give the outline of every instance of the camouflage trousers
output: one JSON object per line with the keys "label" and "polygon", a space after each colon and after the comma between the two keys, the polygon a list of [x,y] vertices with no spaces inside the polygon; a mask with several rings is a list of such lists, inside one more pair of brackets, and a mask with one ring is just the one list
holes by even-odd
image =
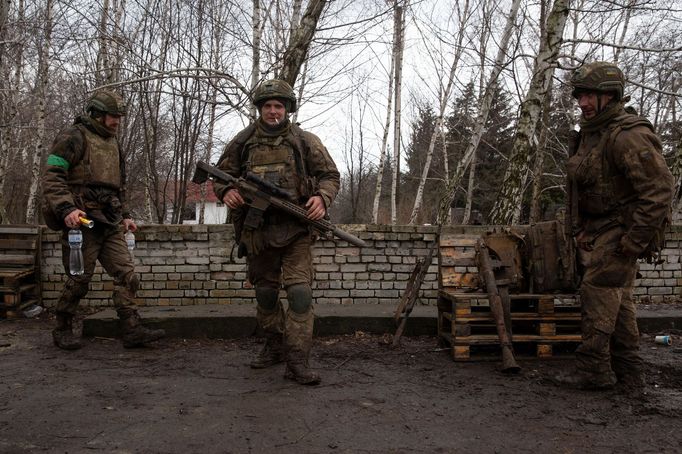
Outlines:
{"label": "camouflage trousers", "polygon": [[638,267],[636,257],[622,255],[618,252],[619,240],[625,231],[620,227],[615,227],[601,234],[594,239],[592,251],[579,250],[579,259],[584,271],[580,291],[582,310],[582,342],[576,351],[577,367],[584,372],[601,376],[614,380],[629,375],[634,375],[640,373],[642,361],[639,355],[639,334],[636,321],[636,313],[633,297],[633,287]]}
{"label": "camouflage trousers", "polygon": [[117,308],[135,306],[134,299],[139,286],[139,279],[134,270],[133,260],[127,248],[122,229],[117,226],[108,226],[97,222],[92,229],[82,228],[83,240],[82,250],[84,265],[84,274],[75,276],[69,273],[69,262],[70,248],[68,242],[68,232],[63,232],[61,240],[63,265],[68,277],[57,303],[56,310],[60,312],[75,314],[80,300],[87,295],[96,264],[98,260],[106,272],[114,279],[113,302]]}
{"label": "camouflage trousers", "polygon": [[[249,278],[256,289],[257,309],[257,322],[267,336],[283,334],[287,349],[308,353],[312,343],[314,315],[312,305],[311,285],[313,277],[312,254],[311,249],[313,240],[307,235],[302,235],[284,247],[269,247],[258,253],[247,257]],[[278,296],[280,287],[286,288],[289,307],[286,313]]]}

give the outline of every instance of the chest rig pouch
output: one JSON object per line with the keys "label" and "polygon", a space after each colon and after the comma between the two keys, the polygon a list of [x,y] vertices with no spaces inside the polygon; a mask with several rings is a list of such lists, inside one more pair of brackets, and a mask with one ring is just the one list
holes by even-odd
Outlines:
{"label": "chest rig pouch", "polygon": [[635,115],[627,115],[616,118],[607,130],[602,131],[596,144],[594,140],[583,140],[577,153],[568,160],[567,170],[578,186],[578,203],[580,212],[588,216],[596,217],[615,214],[627,217],[627,213],[620,213],[622,207],[627,206],[635,196],[634,190],[624,175],[619,172],[613,160],[614,144],[618,135],[621,131],[643,123]]}
{"label": "chest rig pouch", "polygon": [[86,211],[88,215],[100,223],[116,225],[122,220],[122,207],[118,194],[122,185],[122,181],[118,143],[116,137],[105,138],[79,125],[78,129],[83,133],[85,140],[85,149],[82,159],[69,173],[69,183],[74,194],[74,201],[79,209]]}
{"label": "chest rig pouch", "polygon": [[[302,179],[299,174],[295,147],[284,136],[270,137],[264,137],[254,136],[246,143],[244,148],[243,173],[250,172],[271,184],[289,193],[298,201],[302,201],[305,195],[302,189]],[[267,207],[258,207],[252,205],[249,209],[244,223],[245,227],[255,229],[260,228],[263,224],[274,225],[292,222],[293,218],[285,214],[271,210],[267,210]]]}
{"label": "chest rig pouch", "polygon": [[86,147],[82,160],[74,168],[70,173],[70,183],[80,185],[103,186],[118,190],[121,186],[121,180],[120,159],[117,139],[114,137],[104,138],[84,127],[79,126],[79,130],[83,133],[85,139]]}

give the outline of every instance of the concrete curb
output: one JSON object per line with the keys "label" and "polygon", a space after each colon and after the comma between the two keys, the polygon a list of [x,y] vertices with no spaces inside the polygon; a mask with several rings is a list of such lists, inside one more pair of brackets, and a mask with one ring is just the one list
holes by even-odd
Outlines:
{"label": "concrete curb", "polygon": [[[257,333],[255,314],[255,307],[251,305],[211,305],[156,307],[142,307],[139,311],[147,326],[165,329],[168,337],[187,338],[236,338],[252,336]],[[393,318],[395,308],[384,305],[315,305],[315,335],[324,336],[352,334],[358,331],[374,334],[395,333],[396,324]],[[639,310],[637,318],[640,331],[647,333],[663,332],[682,329],[682,309],[660,309],[658,310]],[[408,319],[404,336],[437,335],[437,308],[433,306],[416,306]],[[107,309],[85,318],[83,322],[83,335],[91,337],[118,337],[118,320],[114,309]]]}

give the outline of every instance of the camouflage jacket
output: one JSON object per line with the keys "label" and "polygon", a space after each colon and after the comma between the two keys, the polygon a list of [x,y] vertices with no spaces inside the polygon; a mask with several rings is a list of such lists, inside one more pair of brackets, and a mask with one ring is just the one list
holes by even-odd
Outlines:
{"label": "camouflage jacket", "polygon": [[674,180],[662,154],[662,145],[651,124],[646,119],[625,111],[621,104],[615,111],[612,119],[599,128],[582,128],[577,152],[568,162],[568,174],[577,188],[578,198],[578,226],[587,233],[596,234],[614,224],[623,225],[626,231],[619,244],[625,252],[632,255],[643,254],[669,219],[673,194]]}
{"label": "camouflage jacket", "polygon": [[[310,132],[304,131],[297,125],[293,124],[285,132],[288,142],[299,145],[294,145],[295,150],[298,154],[304,167],[305,176],[314,181],[313,187],[309,190],[307,196],[319,195],[323,198],[326,208],[330,207],[339,191],[340,183],[340,175],[333,160],[319,138]],[[224,171],[236,177],[242,176],[245,170],[244,144],[250,139],[253,134],[257,134],[257,127],[252,124],[237,134],[226,146],[219,160],[218,167]],[[231,189],[230,185],[216,183],[213,188],[217,196],[221,201],[226,192]]]}
{"label": "camouflage jacket", "polygon": [[83,178],[83,175],[88,175],[90,169],[82,170],[88,164],[83,161],[88,151],[87,132],[93,133],[107,140],[111,138],[103,127],[96,124],[90,117],[82,116],[77,118],[72,126],[59,134],[53,142],[42,178],[42,182],[44,202],[60,222],[64,217],[77,208],[95,217],[100,217],[101,222],[116,224],[123,218],[130,218],[130,214],[125,208],[125,162],[116,142],[112,142],[116,149],[113,157],[119,162],[110,164],[118,167],[112,170],[113,179],[120,181],[107,184],[98,184]]}

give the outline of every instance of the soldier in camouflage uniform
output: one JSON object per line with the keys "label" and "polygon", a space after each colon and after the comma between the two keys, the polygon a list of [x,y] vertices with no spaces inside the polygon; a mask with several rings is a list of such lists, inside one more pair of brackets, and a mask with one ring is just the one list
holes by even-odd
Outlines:
{"label": "soldier in camouflage uniform", "polygon": [[[136,231],[137,227],[124,205],[125,166],[116,136],[121,117],[126,114],[126,107],[120,95],[108,90],[100,90],[90,98],[86,107],[86,114],[78,117],[70,128],[59,134],[52,145],[43,176],[44,212],[47,225],[56,230],[62,230],[62,259],[68,277],[56,307],[57,326],[53,333],[54,344],[63,349],[77,349],[81,347],[80,339],[73,333],[72,324],[79,302],[87,293],[97,260],[114,279],[113,301],[120,319],[123,345],[127,347],[139,346],[165,336],[164,330],[151,330],[142,326],[133,300],[140,283],[124,238],[124,230]],[[69,259],[68,230],[80,227],[80,216],[95,220],[93,229],[82,228],[83,242],[84,274],[74,276],[69,273]]]}
{"label": "soldier in camouflage uniform", "polygon": [[[311,248],[314,240],[313,234],[306,224],[286,214],[272,210],[264,211],[260,228],[250,228],[243,224],[246,216],[260,216],[255,209],[247,207],[239,191],[228,185],[215,184],[216,195],[230,208],[241,256],[247,255],[249,281],[254,285],[257,303],[257,320],[266,337],[264,348],[250,365],[254,368],[265,368],[286,360],[286,376],[302,384],[318,384],[321,377],[310,369],[308,361],[312,340],[314,318],[311,287],[313,276]],[[335,164],[318,137],[291,123],[286,115],[297,111],[296,96],[289,84],[280,80],[271,80],[262,83],[254,92],[254,101],[260,115],[257,121],[242,131],[226,146],[217,166],[235,177],[251,172],[291,193],[305,206],[309,218],[315,220],[324,218],[339,189],[340,177]],[[280,287],[286,290],[288,308],[286,315],[279,299]]]}
{"label": "soldier in camouflage uniform", "polygon": [[662,155],[662,146],[649,121],[635,114],[634,109],[624,106],[629,99],[623,97],[625,77],[616,64],[596,62],[577,68],[571,79],[574,95],[582,112],[582,116],[575,154],[569,158],[567,166],[569,185],[575,187],[573,222],[582,277],[580,292],[582,307],[582,342],[576,352],[577,362],[575,371],[558,377],[560,383],[584,389],[603,389],[613,387],[616,383],[639,388],[643,385],[642,361],[639,355],[639,337],[633,299],[633,287],[638,269],[637,258],[649,258],[662,245],[664,228],[669,220],[673,191],[673,178]]}

